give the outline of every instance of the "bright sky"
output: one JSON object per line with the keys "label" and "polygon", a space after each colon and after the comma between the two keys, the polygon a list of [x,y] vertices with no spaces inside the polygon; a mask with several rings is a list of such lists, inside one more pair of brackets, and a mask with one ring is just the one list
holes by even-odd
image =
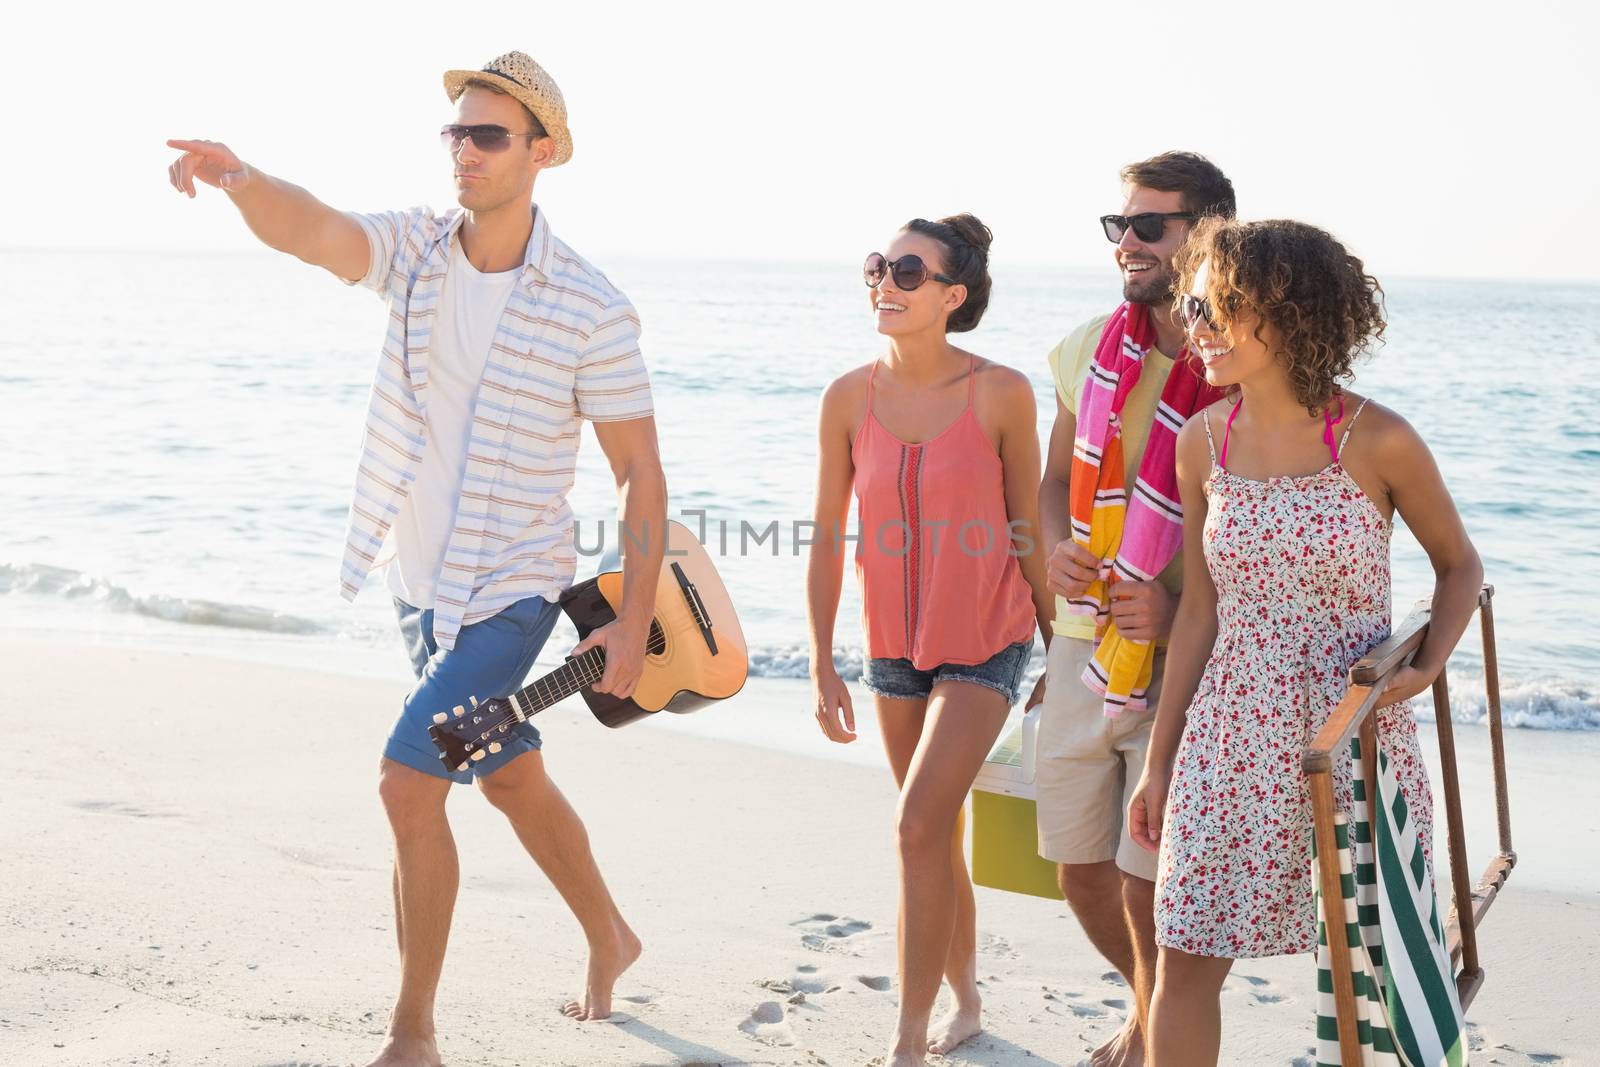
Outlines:
{"label": "bright sky", "polygon": [[475,67],[512,48],[529,52],[557,78],[570,105],[575,161],[542,176],[535,194],[564,238],[602,265],[607,256],[836,260],[854,265],[909,217],[973,210],[996,231],[995,261],[1101,266],[1111,252],[1094,220],[1119,207],[1118,166],[1172,147],[1205,152],[1233,177],[1244,217],[1297,217],[1333,230],[1379,274],[1600,280],[1600,150],[1595,16],[1590,4],[1519,0],[1513,4],[1297,3],[1041,2],[747,3],[518,2],[345,4],[324,2],[169,6],[36,4],[0,45],[8,151],[0,182],[9,247],[251,248],[253,240],[217,190],[191,202],[166,187],[167,136],[221,139],[246,160],[345,209],[454,203],[437,127],[451,116],[439,79],[446,67]]}

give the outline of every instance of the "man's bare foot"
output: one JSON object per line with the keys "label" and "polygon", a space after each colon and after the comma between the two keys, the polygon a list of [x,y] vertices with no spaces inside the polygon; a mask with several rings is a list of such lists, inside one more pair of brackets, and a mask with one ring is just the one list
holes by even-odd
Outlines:
{"label": "man's bare foot", "polygon": [[1090,1054],[1090,1067],[1142,1067],[1145,1061],[1143,1038],[1136,1016],[1130,1013],[1125,1025],[1109,1040]]}
{"label": "man's bare foot", "polygon": [[928,1051],[935,1054],[945,1054],[981,1032],[981,1001],[974,995],[969,1001],[957,1001],[946,1015],[931,1027]]}
{"label": "man's bare foot", "polygon": [[606,1019],[611,1013],[611,999],[615,981],[642,953],[642,944],[631,929],[619,919],[611,943],[601,946],[591,945],[583,999],[566,1004],[562,1010],[566,1016],[578,1021],[596,1021]]}
{"label": "man's bare foot", "polygon": [[434,1038],[405,1038],[390,1034],[379,1056],[368,1067],[441,1067],[442,1062]]}

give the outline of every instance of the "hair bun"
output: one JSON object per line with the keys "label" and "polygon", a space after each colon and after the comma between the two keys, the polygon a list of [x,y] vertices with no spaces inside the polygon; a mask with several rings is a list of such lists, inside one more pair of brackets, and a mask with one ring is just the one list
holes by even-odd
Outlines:
{"label": "hair bun", "polygon": [[962,239],[976,249],[986,258],[993,239],[992,231],[975,216],[969,213],[962,213],[937,220],[955,229]]}
{"label": "hair bun", "polygon": [[937,241],[942,246],[941,259],[946,280],[968,288],[964,302],[949,315],[946,324],[947,332],[966,332],[976,327],[987,306],[992,284],[988,269],[988,253],[993,237],[989,228],[970,213],[963,213],[933,221],[917,217],[902,227],[902,231],[920,234]]}

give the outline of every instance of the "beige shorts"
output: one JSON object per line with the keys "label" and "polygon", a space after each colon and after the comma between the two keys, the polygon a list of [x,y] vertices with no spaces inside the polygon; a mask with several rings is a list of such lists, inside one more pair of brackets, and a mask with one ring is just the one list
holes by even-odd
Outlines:
{"label": "beige shorts", "polygon": [[1139,846],[1128,836],[1124,823],[1131,794],[1143,771],[1165,659],[1164,650],[1158,650],[1147,710],[1106,717],[1102,699],[1079,680],[1095,648],[1092,641],[1056,636],[1047,651],[1046,694],[1039,710],[1035,780],[1039,855],[1052,862],[1074,864],[1114,861],[1122,871],[1154,882],[1158,855]]}

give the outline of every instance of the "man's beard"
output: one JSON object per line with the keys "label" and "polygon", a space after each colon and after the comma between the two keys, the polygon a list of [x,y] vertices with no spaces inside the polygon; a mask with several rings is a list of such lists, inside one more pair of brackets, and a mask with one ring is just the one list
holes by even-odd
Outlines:
{"label": "man's beard", "polygon": [[1123,297],[1130,303],[1145,305],[1155,309],[1170,305],[1173,299],[1175,279],[1170,267],[1159,265],[1134,277],[1124,277]]}

